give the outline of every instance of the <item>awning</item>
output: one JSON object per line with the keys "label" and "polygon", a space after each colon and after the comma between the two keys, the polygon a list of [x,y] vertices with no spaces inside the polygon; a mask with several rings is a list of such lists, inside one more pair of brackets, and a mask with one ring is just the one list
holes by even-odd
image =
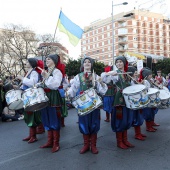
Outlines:
{"label": "awning", "polygon": [[142,54],[130,52],[126,52],[125,55],[126,56],[135,57],[140,60],[142,59],[142,60],[147,58]]}

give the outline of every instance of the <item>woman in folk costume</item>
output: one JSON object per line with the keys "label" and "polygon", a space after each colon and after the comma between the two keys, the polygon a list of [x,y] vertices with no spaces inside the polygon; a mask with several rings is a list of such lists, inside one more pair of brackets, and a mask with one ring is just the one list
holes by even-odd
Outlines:
{"label": "woman in folk costume", "polygon": [[[98,109],[96,109],[88,114],[83,116],[79,116],[79,129],[80,131],[83,135],[84,143],[84,147],[80,150],[80,154],[82,154],[89,150],[91,145],[91,151],[93,154],[97,154],[98,152],[97,148],[96,147],[97,138],[97,134],[100,129],[100,109],[96,108]],[[75,97],[77,93],[77,95],[81,94],[85,91],[92,87],[92,81],[93,59],[89,57],[86,56],[86,57],[82,59],[81,64],[81,73],[80,73],[74,77],[74,79],[73,83],[69,89],[68,92],[68,96],[71,97]],[[100,94],[103,95],[106,93],[107,89],[107,85],[101,82],[97,81],[96,84],[96,86],[95,87]],[[99,76],[95,75],[96,79],[97,80],[99,79]]]}
{"label": "woman in folk costume", "polygon": [[[159,111],[158,110],[157,108],[147,108],[149,107],[145,108],[144,107],[143,112],[144,118],[146,122],[146,130],[150,132],[155,132],[157,129],[152,126],[155,126],[154,123],[155,114]],[[144,82],[142,83],[148,88],[152,88],[150,87],[154,88],[152,81],[152,73],[150,69],[148,68],[144,68],[140,71],[140,75],[139,80],[140,82]]]}
{"label": "woman in folk costume", "polygon": [[68,83],[66,80],[65,73],[65,66],[64,64],[60,62],[60,56],[58,56],[58,60],[57,67],[62,73],[62,81],[58,89],[62,98],[62,102],[61,113],[61,126],[64,127],[65,127],[65,123],[64,121],[65,117],[69,116],[68,115],[68,113],[65,97],[65,92],[69,84]]}
{"label": "woman in folk costume", "polygon": [[114,107],[111,116],[111,127],[114,132],[116,132],[117,143],[117,147],[124,149],[126,149],[130,147],[134,147],[127,139],[127,129],[128,129],[132,126],[133,118],[133,114],[132,114],[130,109],[128,109],[125,105],[125,101],[122,93],[123,89],[129,86],[130,84],[130,82],[125,72],[127,72],[128,67],[128,63],[125,57],[124,56],[120,56],[116,58],[115,63],[116,66],[118,70],[116,71],[112,71],[108,74],[112,74],[109,76],[105,76],[105,79],[112,80],[116,86],[116,91],[114,99],[114,103],[113,105]]}
{"label": "woman in folk costume", "polygon": [[[142,140],[142,141],[145,140],[146,135],[142,134],[141,131],[141,127],[144,121],[143,110],[141,109],[139,110],[131,110],[133,115],[133,123],[132,127],[133,125],[135,132],[135,139]],[[138,79],[137,73],[137,69],[133,66],[128,66],[128,72],[132,72],[129,74],[131,77],[131,86],[136,85],[134,84],[139,84]]]}
{"label": "woman in folk costume", "polygon": [[52,147],[52,153],[56,152],[58,151],[60,147],[59,144],[60,134],[60,130],[61,124],[60,126],[61,117],[61,113],[62,99],[58,89],[61,84],[62,78],[62,72],[57,68],[56,68],[59,61],[58,58],[60,57],[56,54],[52,54],[54,55],[49,55],[46,59],[46,64],[48,68],[48,72],[47,72],[44,70],[42,71],[42,75],[45,80],[44,83],[44,92],[45,90],[47,96],[49,99],[49,106],[41,110],[41,114],[42,120],[44,127],[48,132],[48,138],[47,143],[39,147],[42,148],[47,148]]}
{"label": "woman in folk costume", "polygon": [[115,91],[115,85],[114,85],[112,80],[108,79],[103,79],[108,72],[112,70],[112,67],[108,66],[106,67],[105,68],[105,73],[104,71],[101,75],[101,79],[102,78],[104,83],[107,85],[108,89],[104,96],[103,97],[103,110],[106,111],[106,117],[105,121],[108,122],[110,122],[110,116],[112,112],[113,108],[114,97]]}
{"label": "woman in folk costume", "polygon": [[[41,77],[40,73],[42,72],[36,67],[44,68],[43,67],[43,62],[40,60],[35,59],[37,58],[28,58],[27,62],[25,66],[28,72],[27,73],[25,77],[23,77],[20,75],[19,75],[15,78],[18,79],[22,81],[22,86],[20,88],[23,90],[27,90],[27,89],[32,87],[37,83],[40,81]],[[32,143],[37,141],[36,132],[36,128],[40,125],[41,127],[41,113],[40,111],[37,111],[33,112],[24,112],[24,119],[26,123],[29,128],[29,136],[23,139],[23,141],[28,141],[28,143]]]}

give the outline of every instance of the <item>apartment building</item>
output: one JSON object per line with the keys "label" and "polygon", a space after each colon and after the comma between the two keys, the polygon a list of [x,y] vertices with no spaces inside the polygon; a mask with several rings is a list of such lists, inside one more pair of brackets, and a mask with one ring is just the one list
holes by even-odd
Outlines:
{"label": "apartment building", "polygon": [[[155,13],[149,11],[139,10],[133,10],[128,12],[124,12],[114,15],[113,29],[112,28],[112,17],[107,18],[103,20],[98,20],[92,23],[88,26],[84,28],[84,33],[82,37],[81,44],[81,55],[87,55],[93,58],[106,64],[112,63],[113,59],[112,51],[113,43],[114,45],[114,56],[122,55],[128,52],[140,53],[144,53],[161,56],[170,57],[170,20],[166,17],[161,14]],[[112,29],[114,32],[114,43],[112,41]]]}
{"label": "apartment building", "polygon": [[[42,56],[46,56],[46,55],[55,53],[55,54],[57,53],[60,57],[61,62],[65,64],[68,62],[69,56],[69,52],[62,44],[58,43],[41,43],[38,48],[39,49],[41,49],[38,54],[38,55],[41,60]],[[43,51],[46,51],[44,55],[43,52]]]}

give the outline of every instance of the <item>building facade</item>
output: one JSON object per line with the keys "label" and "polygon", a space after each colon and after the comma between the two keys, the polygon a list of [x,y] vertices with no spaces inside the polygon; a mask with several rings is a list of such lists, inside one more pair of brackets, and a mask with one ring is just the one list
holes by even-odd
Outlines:
{"label": "building facade", "polygon": [[63,46],[59,43],[41,43],[38,48],[39,50],[40,48],[38,55],[41,59],[41,56],[46,56],[50,54],[54,54],[52,53],[56,54],[57,53],[60,57],[62,63],[66,64],[68,62],[69,56],[68,50]]}
{"label": "building facade", "polygon": [[[145,53],[162,56],[170,57],[170,20],[161,14],[151,12],[142,10],[132,10],[132,11],[120,13],[114,16],[113,29],[112,26],[112,17],[107,18],[103,20],[99,20],[92,23],[88,26],[84,28],[84,33],[82,37],[81,44],[81,55],[87,55],[93,58],[106,64],[111,64],[113,61],[112,48],[114,43],[114,56],[123,55],[127,52],[141,53]],[[114,42],[112,42],[112,30],[114,30]]]}

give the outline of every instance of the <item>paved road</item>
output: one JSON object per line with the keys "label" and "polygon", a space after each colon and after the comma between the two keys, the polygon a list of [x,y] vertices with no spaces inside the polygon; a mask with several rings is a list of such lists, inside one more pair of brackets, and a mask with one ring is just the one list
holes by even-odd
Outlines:
{"label": "paved road", "polygon": [[132,127],[128,132],[129,134],[129,141],[135,145],[135,148],[123,150],[116,147],[115,133],[113,133],[109,123],[104,122],[105,115],[103,111],[102,112],[101,129],[98,135],[98,141],[97,145],[99,150],[99,154],[95,155],[90,152],[80,155],[79,151],[83,145],[82,136],[78,130],[77,117],[75,109],[69,110],[69,115],[66,119],[66,127],[61,129],[61,136],[60,145],[61,149],[56,153],[51,153],[50,149],[40,149],[39,146],[45,143],[47,138],[47,133],[38,136],[38,142],[31,144],[22,141],[22,138],[26,137],[28,133],[28,129],[23,120],[15,122],[0,123],[0,170],[63,170],[113,170],[111,169],[120,170],[170,170],[170,109],[160,110],[156,116],[156,122],[161,124],[156,133],[150,133],[145,131],[145,125],[142,126],[142,130],[147,135],[147,139],[144,141],[139,141],[134,139],[134,131]]}

